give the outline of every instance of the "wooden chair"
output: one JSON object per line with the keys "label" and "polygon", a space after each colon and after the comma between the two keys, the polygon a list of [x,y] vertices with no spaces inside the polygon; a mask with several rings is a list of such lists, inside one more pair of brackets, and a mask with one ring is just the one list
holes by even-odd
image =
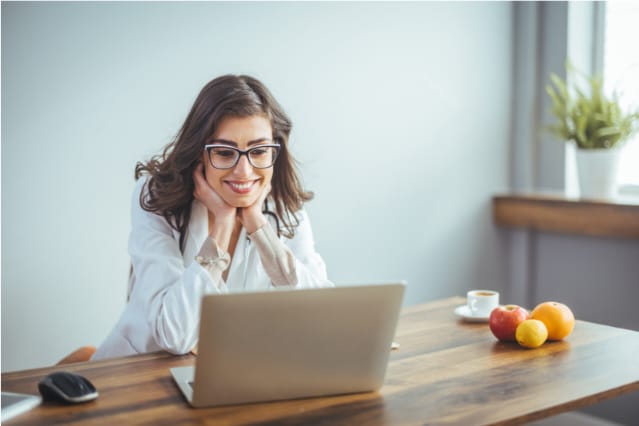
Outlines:
{"label": "wooden chair", "polygon": [[91,346],[84,346],[77,349],[56,363],[56,365],[61,365],[73,363],[84,362],[89,361],[95,352],[97,347]]}
{"label": "wooden chair", "polygon": [[[56,363],[56,365],[61,365],[89,361],[95,352],[97,348],[93,346],[82,346],[71,353]],[[133,267],[131,263],[129,274],[129,281],[127,291],[127,302],[129,301],[132,288],[132,283]]]}

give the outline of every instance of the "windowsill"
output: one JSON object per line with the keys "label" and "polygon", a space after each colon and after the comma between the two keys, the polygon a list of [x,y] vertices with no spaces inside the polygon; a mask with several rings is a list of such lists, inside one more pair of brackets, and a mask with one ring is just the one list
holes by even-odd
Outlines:
{"label": "windowsill", "polygon": [[639,196],[621,196],[614,201],[584,200],[551,193],[533,193],[531,194],[520,194],[500,195],[493,197],[493,215],[494,223],[499,226],[531,229],[541,231],[586,235],[591,236],[639,239]]}
{"label": "windowsill", "polygon": [[619,193],[622,197],[623,196],[633,197],[639,200],[639,184],[633,184],[635,183],[631,184],[624,184],[619,186]]}

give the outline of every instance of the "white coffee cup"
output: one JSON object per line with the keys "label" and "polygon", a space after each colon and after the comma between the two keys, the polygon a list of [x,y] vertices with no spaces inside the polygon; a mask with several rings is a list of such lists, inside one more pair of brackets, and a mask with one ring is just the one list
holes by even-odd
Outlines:
{"label": "white coffee cup", "polygon": [[494,308],[499,305],[499,292],[488,290],[476,289],[478,290],[472,290],[467,293],[467,306],[472,316],[488,316]]}

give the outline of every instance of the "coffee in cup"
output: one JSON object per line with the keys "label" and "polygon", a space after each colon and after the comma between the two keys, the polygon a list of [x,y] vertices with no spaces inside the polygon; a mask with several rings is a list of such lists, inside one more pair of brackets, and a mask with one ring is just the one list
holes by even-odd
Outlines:
{"label": "coffee in cup", "polygon": [[472,290],[467,293],[467,306],[472,316],[488,316],[494,308],[499,305],[499,293],[491,290]]}

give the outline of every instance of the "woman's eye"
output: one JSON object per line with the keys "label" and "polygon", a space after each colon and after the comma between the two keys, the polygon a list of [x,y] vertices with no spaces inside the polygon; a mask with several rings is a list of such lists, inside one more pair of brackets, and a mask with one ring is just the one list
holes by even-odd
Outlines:
{"label": "woman's eye", "polygon": [[251,151],[251,155],[255,156],[259,156],[266,155],[268,152],[268,148],[256,148]]}
{"label": "woman's eye", "polygon": [[214,149],[213,151],[214,155],[222,157],[231,157],[235,155],[235,153],[233,150],[227,149]]}

